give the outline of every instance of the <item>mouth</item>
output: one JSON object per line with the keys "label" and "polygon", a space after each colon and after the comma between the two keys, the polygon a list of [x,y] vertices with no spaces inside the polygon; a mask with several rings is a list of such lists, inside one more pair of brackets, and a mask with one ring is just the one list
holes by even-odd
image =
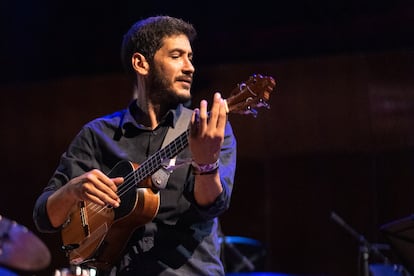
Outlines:
{"label": "mouth", "polygon": [[192,78],[190,77],[180,77],[176,79],[176,81],[189,83],[190,85],[192,82]]}
{"label": "mouth", "polygon": [[188,78],[182,77],[181,78],[177,78],[176,81],[182,84],[184,88],[189,89],[191,86],[192,82],[192,78]]}

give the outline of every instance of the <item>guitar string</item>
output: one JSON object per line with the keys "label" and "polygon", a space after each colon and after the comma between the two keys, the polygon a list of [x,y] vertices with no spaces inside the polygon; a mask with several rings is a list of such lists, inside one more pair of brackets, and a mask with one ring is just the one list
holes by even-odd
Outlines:
{"label": "guitar string", "polygon": [[161,168],[164,160],[171,158],[188,145],[188,138],[189,130],[187,130],[184,132],[173,141],[166,146],[155,153],[149,158],[140,165],[137,169],[130,172],[129,174],[134,176],[138,175],[137,180],[131,179],[133,181],[127,181],[127,185],[121,184],[120,188],[118,192],[120,197],[122,196],[137,184],[153,174],[157,169]]}
{"label": "guitar string", "polygon": [[[153,155],[141,164],[137,169],[132,171],[125,176],[124,183],[120,187],[117,193],[118,193],[121,198],[125,194],[132,188],[138,184],[142,181],[158,168],[162,162],[162,160],[171,156],[178,151],[178,146],[181,141],[181,147],[184,148],[188,143],[182,141],[182,138],[186,138],[186,133],[184,133],[174,141]],[[94,211],[98,213],[106,208],[108,206],[101,206],[96,204]],[[177,149],[172,150],[173,146]],[[95,204],[93,203],[89,202],[89,204]],[[100,211],[99,208],[103,208]]]}
{"label": "guitar string", "polygon": [[[136,169],[127,174],[124,178],[124,183],[120,185],[120,187],[117,193],[119,197],[121,197],[148,177],[158,169],[161,168],[163,161],[168,158],[171,158],[188,145],[188,139],[189,129],[188,129],[165,147],[161,149],[152,155],[146,160]],[[93,220],[95,216],[107,208],[109,206],[101,206],[95,203],[91,202],[87,202],[86,206],[90,208],[89,220]]]}
{"label": "guitar string", "polygon": [[[136,186],[158,168],[153,164],[156,163],[161,164],[161,159],[162,161],[164,155],[167,157],[171,147],[168,147],[163,150],[156,153],[144,162],[135,170],[126,175],[124,179],[124,183],[120,187],[117,193],[121,197],[127,193],[128,191]],[[92,202],[88,202],[87,205],[92,206],[90,210],[91,212],[95,212],[96,215],[107,208],[109,206],[101,206],[96,204]],[[89,219],[93,219],[94,215],[92,215]]]}

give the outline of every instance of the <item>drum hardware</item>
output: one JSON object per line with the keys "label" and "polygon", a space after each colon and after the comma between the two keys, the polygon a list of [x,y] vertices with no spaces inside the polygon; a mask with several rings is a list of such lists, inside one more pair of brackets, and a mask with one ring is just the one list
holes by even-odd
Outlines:
{"label": "drum hardware", "polygon": [[381,233],[385,236],[386,239],[391,246],[391,249],[402,263],[406,269],[404,275],[414,275],[414,215],[412,214],[405,217],[400,218],[382,225],[380,228]]}
{"label": "drum hardware", "polygon": [[[388,271],[390,268],[399,275],[410,275],[408,274],[402,274],[406,272],[405,271],[404,267],[400,265],[392,264],[390,261],[380,250],[390,250],[390,246],[386,244],[373,244],[368,242],[366,238],[351,227],[338,215],[334,212],[331,212],[331,219],[346,230],[349,233],[359,242],[359,252],[360,256],[361,268],[360,275],[365,276],[371,276],[375,271],[380,269],[384,272],[384,266]],[[380,263],[376,264],[370,264],[371,254],[379,259]]]}
{"label": "drum hardware", "polygon": [[227,273],[230,272],[236,273],[241,272],[250,272],[257,271],[263,269],[263,263],[266,252],[263,245],[258,241],[250,238],[238,236],[223,236],[219,237],[219,241],[222,247],[222,259]]}
{"label": "drum hardware", "polygon": [[238,264],[234,266],[233,271],[237,272],[241,271],[244,267],[246,267],[248,271],[253,271],[255,270],[255,266],[252,261],[243,254],[242,254],[240,250],[236,248],[230,240],[228,240],[232,237],[223,237],[220,241],[224,246],[225,249],[228,249],[231,253],[233,255],[239,260]]}
{"label": "drum hardware", "polygon": [[219,220],[218,225],[219,242],[221,246],[221,258],[226,274],[234,272],[236,273],[245,271],[250,272],[256,271],[259,269],[263,269],[264,258],[266,254],[264,246],[258,241],[247,237],[235,236],[227,236],[223,233],[220,221]]}

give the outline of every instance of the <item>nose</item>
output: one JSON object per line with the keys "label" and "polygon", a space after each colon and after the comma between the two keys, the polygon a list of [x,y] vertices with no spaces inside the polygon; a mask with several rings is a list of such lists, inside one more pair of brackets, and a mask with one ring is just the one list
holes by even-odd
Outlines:
{"label": "nose", "polygon": [[186,58],[184,62],[183,71],[187,72],[188,73],[194,73],[195,69],[195,68],[191,60],[192,59]]}

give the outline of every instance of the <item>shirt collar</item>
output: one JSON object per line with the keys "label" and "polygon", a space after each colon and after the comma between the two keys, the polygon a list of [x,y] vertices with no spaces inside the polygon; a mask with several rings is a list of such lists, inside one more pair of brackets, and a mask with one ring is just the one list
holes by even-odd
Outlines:
{"label": "shirt collar", "polygon": [[[132,126],[136,128],[144,130],[148,128],[141,124],[139,124],[135,118],[139,118],[140,114],[142,111],[137,105],[135,100],[129,104],[129,105],[126,111],[122,125],[123,130]],[[166,126],[175,127],[176,124],[181,114],[184,107],[183,104],[179,104],[176,109],[170,109],[166,114],[161,120],[159,126]]]}

